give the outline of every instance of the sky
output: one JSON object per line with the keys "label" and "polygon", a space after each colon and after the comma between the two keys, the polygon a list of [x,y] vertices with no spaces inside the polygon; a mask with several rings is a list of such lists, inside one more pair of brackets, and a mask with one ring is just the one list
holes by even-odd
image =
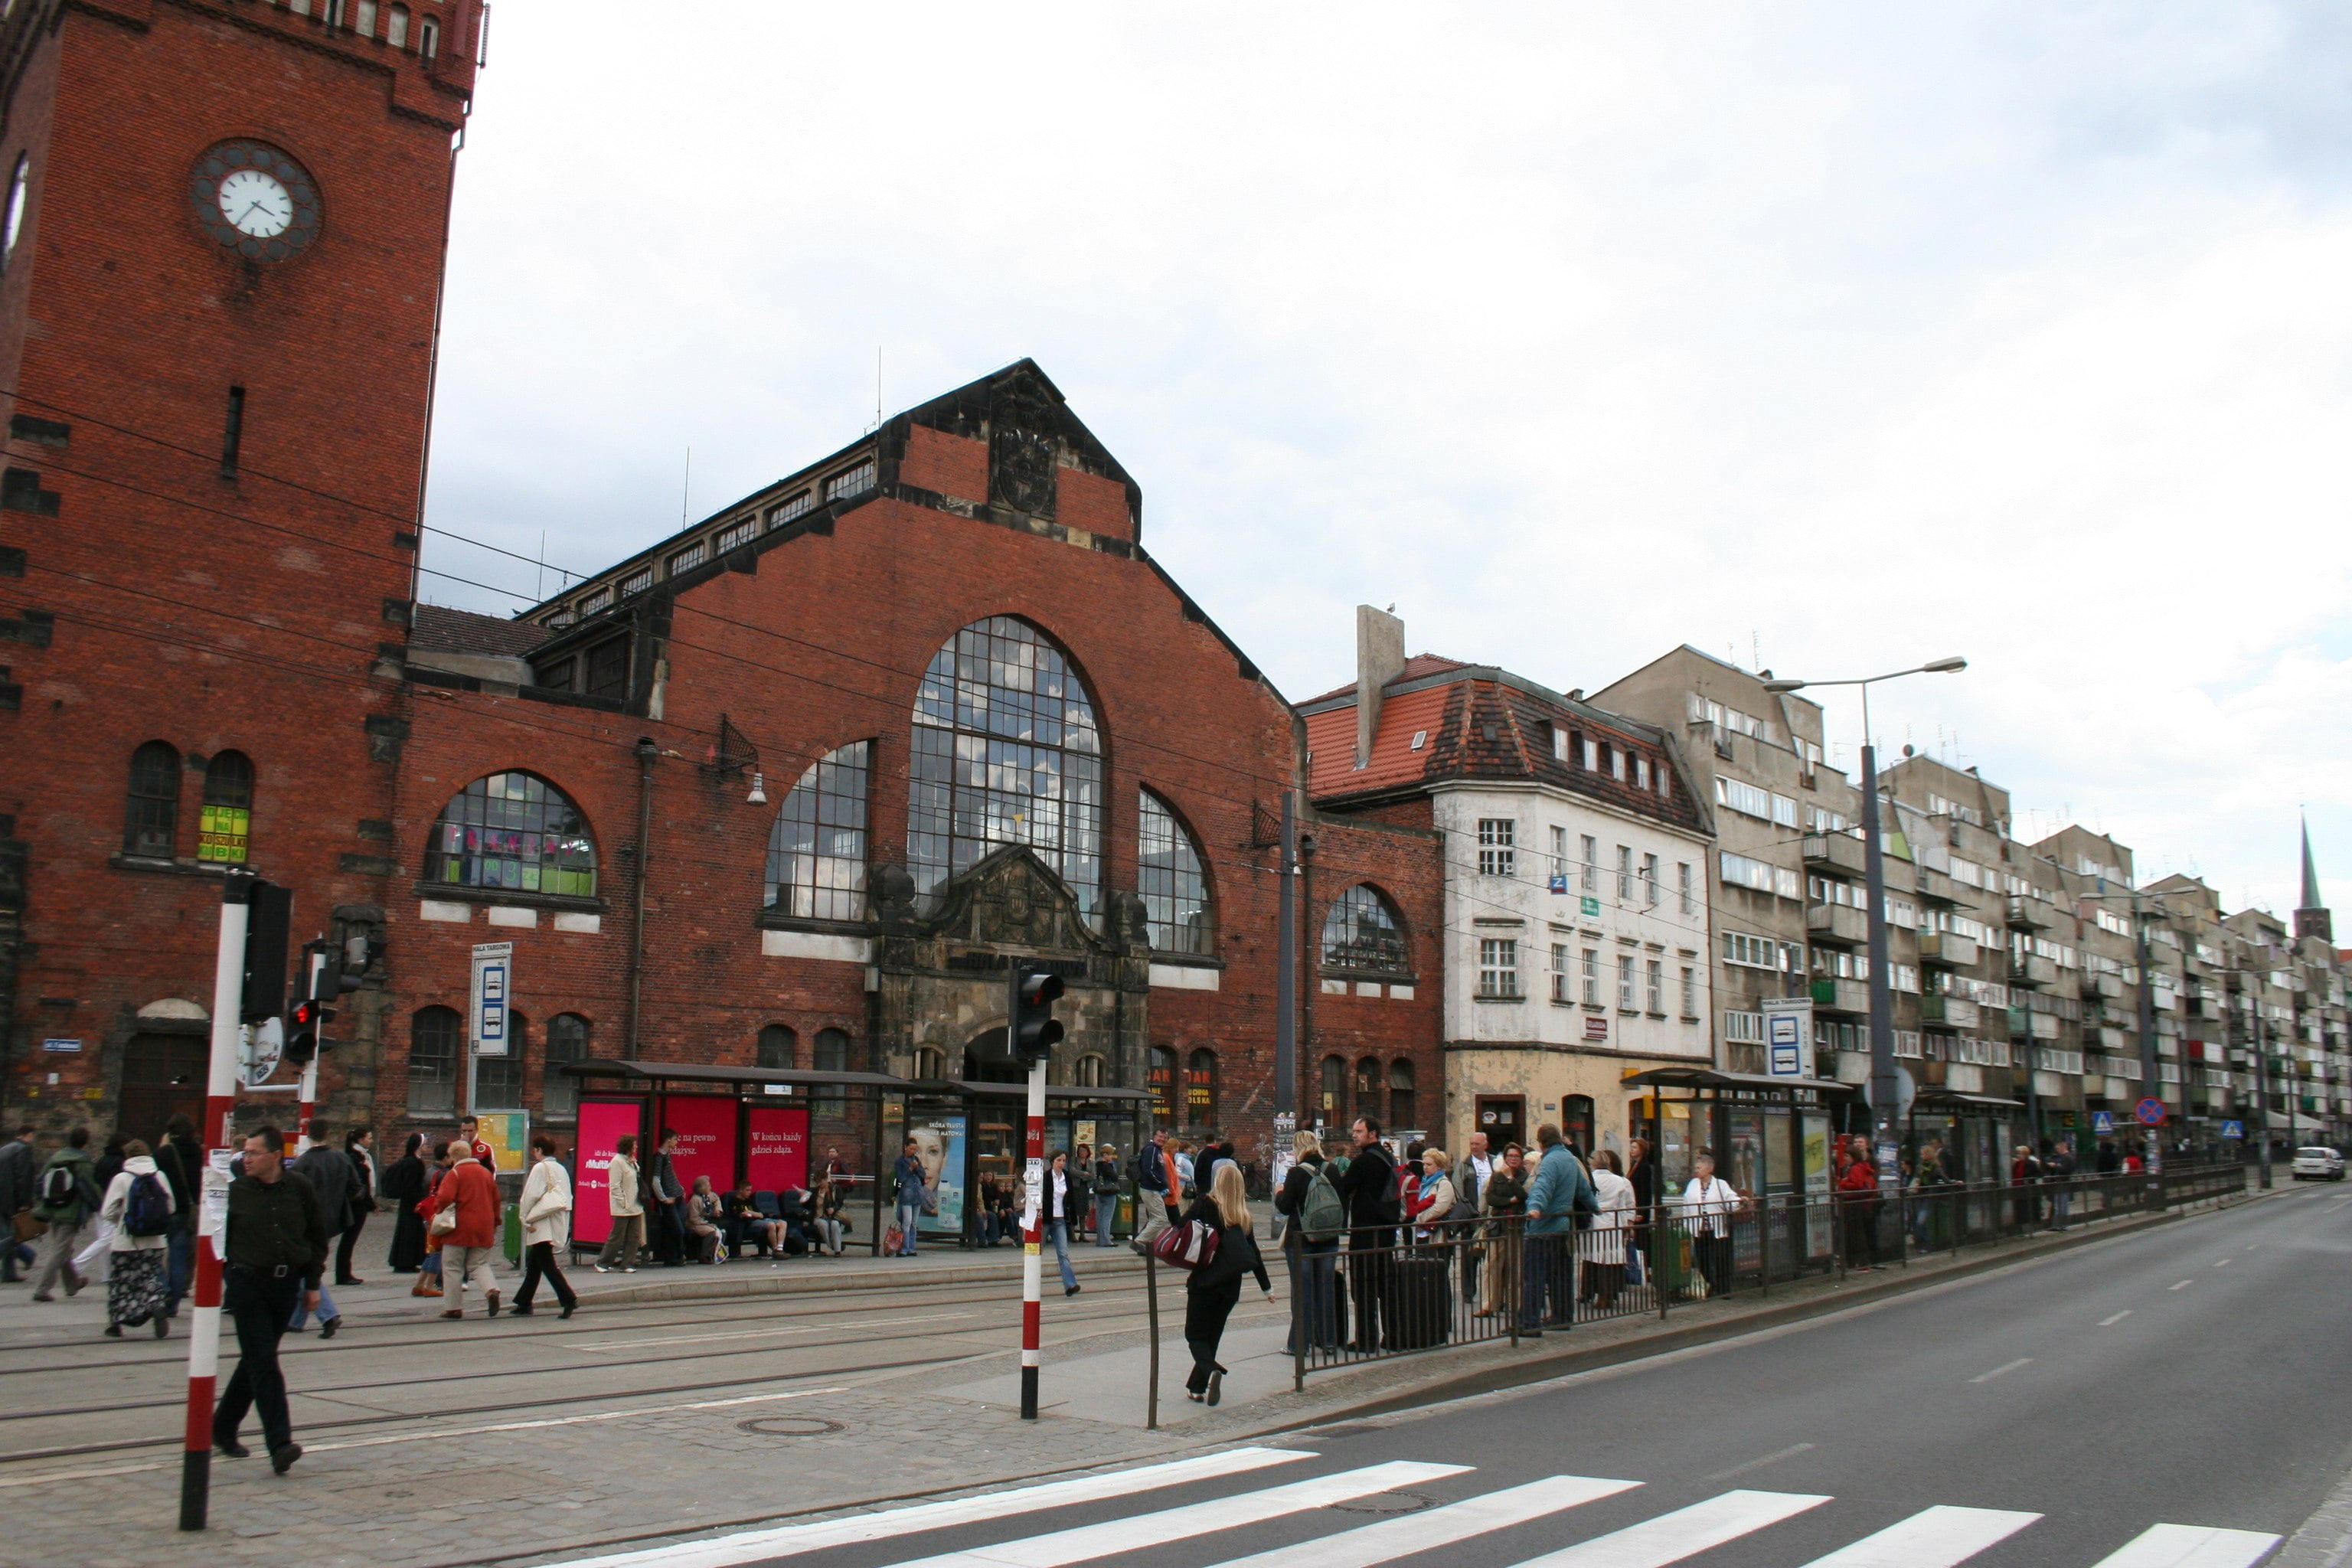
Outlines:
{"label": "sky", "polygon": [[[2352,10],[2334,4],[1850,5],[811,6],[777,0],[499,0],[457,179],[427,521],[580,572],[596,570],[860,437],[891,413],[1031,356],[1143,488],[1145,545],[1294,700],[1352,678],[1352,606],[1396,605],[1411,649],[1501,665],[1554,688],[1596,689],[1680,643],[1785,677],[1835,679],[1964,654],[1969,670],[1876,687],[1872,715],[1883,751],[1911,744],[2011,788],[2023,838],[2079,820],[2135,847],[2142,876],[2201,873],[2231,905],[2295,906],[2298,811],[2307,810],[2330,903],[2352,912]],[[499,612],[550,586],[534,567],[433,536],[426,597]],[[1860,714],[1827,691],[1833,763],[1854,765]]]}

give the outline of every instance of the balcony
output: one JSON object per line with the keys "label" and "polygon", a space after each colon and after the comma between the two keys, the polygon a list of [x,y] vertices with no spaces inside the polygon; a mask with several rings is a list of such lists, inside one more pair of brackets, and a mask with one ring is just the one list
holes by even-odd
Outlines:
{"label": "balcony", "polygon": [[1808,932],[1816,940],[1850,944],[1860,944],[1867,942],[1867,917],[1864,910],[1840,904],[1814,904],[1807,910]]}
{"label": "balcony", "polygon": [[2054,1041],[2060,1037],[2060,1020],[2053,1015],[2035,1013],[2024,1014],[2025,1030],[2014,1030],[2018,1010],[2011,1009],[2011,1020],[2014,1033],[2029,1033],[2036,1041]]}
{"label": "balcony", "polygon": [[1972,967],[1979,961],[1980,948],[1972,938],[1945,931],[1929,931],[1919,936],[1919,956],[1923,963],[1956,968]]}
{"label": "balcony", "polygon": [[1928,994],[1920,998],[1920,1015],[1923,1024],[1973,1030],[1979,1025],[1980,1007],[1975,1002],[1941,994]]}
{"label": "balcony", "polygon": [[2125,986],[2119,976],[2108,973],[2100,973],[2088,977],[2092,993],[2103,1000],[2121,1000],[2125,994]]}
{"label": "balcony", "polygon": [[2047,987],[2056,984],[2057,970],[2053,961],[2035,955],[2011,955],[2008,968],[2010,984],[2032,987]]}
{"label": "balcony", "polygon": [[1863,1015],[1868,1013],[1868,994],[1866,982],[1859,979],[1817,977],[1811,981],[1811,991],[1815,1005],[1827,1011]]}
{"label": "balcony", "polygon": [[1916,868],[1916,889],[1922,900],[1948,905],[1958,902],[1949,874],[1924,866]]}
{"label": "balcony", "polygon": [[1861,839],[1845,834],[1807,834],[1802,840],[1802,858],[1807,867],[1842,873],[1858,879],[1866,873],[1865,846]]}
{"label": "balcony", "polygon": [[2109,1051],[2118,1053],[2127,1052],[2132,1048],[2126,1029],[2112,1025],[2100,1025],[2097,1029],[2098,1041],[2101,1047]]}
{"label": "balcony", "polygon": [[2011,895],[2006,901],[2006,922],[2011,930],[2040,931],[2050,929],[2050,915],[2047,908],[2032,899],[2021,895]]}

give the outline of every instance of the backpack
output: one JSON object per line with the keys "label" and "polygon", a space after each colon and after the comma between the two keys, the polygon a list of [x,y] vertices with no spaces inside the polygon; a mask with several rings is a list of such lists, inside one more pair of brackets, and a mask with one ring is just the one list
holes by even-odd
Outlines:
{"label": "backpack", "polygon": [[1325,1167],[1318,1167],[1311,1175],[1300,1208],[1299,1221],[1301,1233],[1308,1242],[1335,1241],[1346,1227],[1346,1212]]}
{"label": "backpack", "polygon": [[1189,1270],[1198,1270],[1210,1265],[1216,1258],[1220,1243],[1220,1231],[1200,1221],[1187,1221],[1164,1231],[1153,1244],[1153,1253],[1159,1261]]}
{"label": "backpack", "polygon": [[79,1184],[75,1171],[68,1165],[61,1163],[51,1165],[42,1176],[40,1189],[41,1206],[62,1209],[77,1204],[79,1196]]}
{"label": "backpack", "polygon": [[171,1207],[168,1192],[160,1176],[144,1173],[134,1178],[128,1191],[123,1209],[123,1230],[134,1238],[163,1236],[168,1230]]}

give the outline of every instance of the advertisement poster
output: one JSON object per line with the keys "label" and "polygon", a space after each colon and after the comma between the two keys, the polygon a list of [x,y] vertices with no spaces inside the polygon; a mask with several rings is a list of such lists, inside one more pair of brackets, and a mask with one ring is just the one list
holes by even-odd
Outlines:
{"label": "advertisement poster", "polygon": [[478,1137],[491,1147],[496,1170],[501,1173],[521,1173],[526,1168],[526,1154],[530,1133],[528,1113],[521,1111],[478,1112]]}
{"label": "advertisement poster", "polygon": [[918,1234],[934,1234],[961,1235],[963,1226],[964,1206],[963,1179],[966,1159],[967,1118],[959,1114],[935,1116],[916,1121],[908,1134],[916,1145],[916,1155],[922,1168],[926,1194],[937,1213],[924,1216]]}
{"label": "advertisement poster", "polygon": [[610,1161],[620,1137],[639,1133],[643,1114],[642,1101],[635,1100],[603,1100],[583,1099],[579,1105],[573,1173],[575,1188],[572,1237],[579,1244],[601,1244],[611,1237],[608,1173]]}
{"label": "advertisement poster", "polygon": [[1828,1121],[1825,1115],[1807,1113],[1802,1116],[1803,1184],[1807,1205],[1807,1256],[1817,1259],[1830,1255],[1832,1227],[1829,1200],[1832,1191],[1832,1165]]}
{"label": "advertisement poster", "polygon": [[730,1192],[736,1182],[738,1100],[716,1096],[666,1096],[659,1103],[659,1131],[675,1131],[679,1139],[672,1159],[682,1193],[691,1193],[697,1177],[709,1176],[715,1193]]}
{"label": "advertisement poster", "polygon": [[805,1108],[754,1106],[748,1110],[747,1178],[756,1191],[779,1191],[787,1187],[809,1187],[808,1134],[811,1112]]}

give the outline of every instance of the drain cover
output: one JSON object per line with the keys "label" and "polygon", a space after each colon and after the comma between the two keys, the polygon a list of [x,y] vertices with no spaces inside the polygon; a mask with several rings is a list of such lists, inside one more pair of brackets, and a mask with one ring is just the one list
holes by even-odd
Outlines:
{"label": "drain cover", "polygon": [[845,1431],[844,1424],[822,1418],[803,1416],[776,1416],[748,1419],[738,1423],[738,1429],[751,1434],[786,1437],[807,1437]]}
{"label": "drain cover", "polygon": [[1389,1490],[1327,1505],[1338,1510],[1382,1515],[1401,1514],[1422,1510],[1433,1506],[1433,1500],[1421,1494],[1399,1490]]}

